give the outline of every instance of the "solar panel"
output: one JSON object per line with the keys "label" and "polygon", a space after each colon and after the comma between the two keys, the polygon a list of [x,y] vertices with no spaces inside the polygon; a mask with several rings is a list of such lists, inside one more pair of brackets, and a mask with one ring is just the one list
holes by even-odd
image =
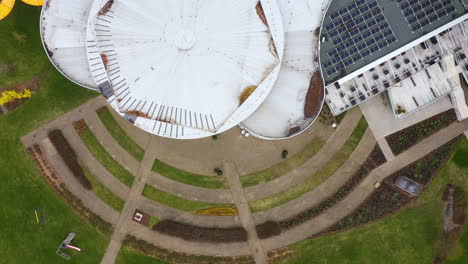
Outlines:
{"label": "solar panel", "polygon": [[371,54],[390,44],[386,39],[384,44],[380,44],[383,39],[388,36],[393,36],[396,41],[394,34],[387,21],[378,2],[374,0],[357,0],[331,14],[329,23],[325,25],[325,29],[334,46],[331,51],[327,52],[328,58],[322,65],[329,76],[335,74],[340,71],[345,67],[364,59]]}
{"label": "solar panel", "polygon": [[398,0],[398,4],[410,28],[414,32],[419,30],[435,21],[445,17],[451,14],[457,10],[453,5],[451,0]]}

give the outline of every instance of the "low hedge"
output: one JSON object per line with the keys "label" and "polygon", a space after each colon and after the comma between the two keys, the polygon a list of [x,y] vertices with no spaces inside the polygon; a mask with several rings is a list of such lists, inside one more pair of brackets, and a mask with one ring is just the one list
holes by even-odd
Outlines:
{"label": "low hedge", "polygon": [[92,190],[92,185],[86,176],[84,172],[77,159],[77,155],[66,139],[61,130],[56,129],[48,133],[48,137],[51,142],[54,146],[60,156],[72,173],[72,174],[83,187],[88,190]]}
{"label": "low hedge", "polygon": [[246,230],[242,227],[236,228],[209,228],[189,225],[174,221],[170,220],[164,220],[159,223],[153,227],[153,230],[160,232],[169,236],[177,237],[188,241],[211,242],[217,243],[218,242],[228,243],[233,242],[244,242],[248,239]]}
{"label": "low hedge", "polygon": [[277,222],[273,221],[268,221],[264,223],[256,226],[256,230],[257,234],[260,239],[265,239],[270,238],[274,236],[280,235],[281,231],[281,227],[280,226]]}

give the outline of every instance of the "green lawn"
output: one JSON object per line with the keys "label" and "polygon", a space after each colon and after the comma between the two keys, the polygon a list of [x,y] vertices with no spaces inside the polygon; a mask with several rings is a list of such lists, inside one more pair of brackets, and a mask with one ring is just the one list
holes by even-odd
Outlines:
{"label": "green lawn", "polygon": [[324,141],[318,138],[314,138],[311,142],[306,145],[303,150],[302,150],[290,158],[270,168],[261,171],[246,175],[240,177],[241,182],[244,187],[247,187],[256,185],[273,180],[288,173],[303,164],[312,157],[322,148],[325,143]]}
{"label": "green lawn", "polygon": [[[0,86],[26,81],[34,76],[42,76],[41,89],[23,106],[5,116],[0,116],[0,201],[0,245],[1,263],[15,264],[34,263],[45,263],[49,264],[64,263],[94,264],[99,262],[110,239],[100,233],[72,211],[49,187],[29,157],[20,141],[20,137],[80,105],[97,94],[70,83],[55,70],[46,57],[39,38],[39,18],[40,8],[29,6],[17,1],[13,14],[0,22],[0,61],[14,66],[14,72],[6,74],[0,73]],[[74,244],[83,248],[84,252],[76,255],[69,263],[56,255],[55,251],[69,232],[75,232],[77,236]],[[40,225],[35,222],[34,209],[45,206],[49,221]],[[17,32],[26,36],[26,41],[18,41],[11,32]]]}
{"label": "green lawn", "polygon": [[116,261],[116,264],[169,264],[169,262],[166,262],[155,259],[151,257],[144,256],[128,248],[124,247],[120,249],[120,251]]}
{"label": "green lawn", "polygon": [[215,204],[196,201],[188,200],[179,197],[165,192],[155,188],[149,185],[146,185],[143,192],[143,196],[144,196],[159,203],[170,207],[189,212],[195,213],[199,210],[204,209],[215,207],[236,207],[232,204]]}
{"label": "green lawn", "polygon": [[[448,183],[452,183],[468,191],[468,169],[458,167],[453,156],[412,207],[404,210],[398,214],[373,224],[346,232],[301,242],[291,246],[296,256],[280,263],[285,264],[332,263],[345,264],[349,263],[364,264],[370,263],[401,264],[432,264],[435,253],[441,236],[443,220],[443,203],[441,199],[443,191]],[[465,225],[465,231],[460,243],[460,248],[464,248],[464,255],[445,263],[450,264],[468,263],[468,233]],[[464,139],[457,147],[457,150],[468,150],[468,140]]]}
{"label": "green lawn", "polygon": [[185,184],[206,188],[215,189],[227,189],[229,188],[224,177],[216,176],[205,176],[191,173],[183,171],[166,164],[159,160],[155,160],[153,165],[152,170],[160,175]]}
{"label": "green lawn", "polygon": [[87,128],[81,136],[83,141],[90,151],[99,162],[112,174],[120,180],[120,181],[128,186],[132,185],[134,178],[134,176],[124,168],[116,161],[112,157],[103,147],[89,128]]}
{"label": "green lawn", "polygon": [[318,171],[299,184],[280,192],[266,198],[249,202],[249,205],[252,211],[255,212],[271,209],[301,196],[308,192],[319,185],[329,177],[340,167],[344,164],[361,140],[368,126],[364,116],[359,122],[352,134],[339,151]]}
{"label": "green lawn", "polygon": [[112,115],[109,109],[105,107],[105,109],[99,112],[98,115],[101,120],[114,139],[131,155],[136,159],[140,161],[143,159],[144,154],[144,150],[132,140],[122,128],[118,124]]}
{"label": "green lawn", "polygon": [[83,170],[87,179],[91,182],[92,188],[93,193],[104,202],[108,205],[114,209],[119,212],[122,211],[123,208],[125,204],[125,201],[111,191],[96,179],[96,177],[85,167],[83,167]]}

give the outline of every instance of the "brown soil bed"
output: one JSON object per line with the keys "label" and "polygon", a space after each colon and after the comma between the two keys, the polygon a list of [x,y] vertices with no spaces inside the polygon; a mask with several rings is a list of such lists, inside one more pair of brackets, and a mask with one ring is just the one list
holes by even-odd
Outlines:
{"label": "brown soil bed", "polygon": [[305,106],[304,111],[304,116],[307,118],[313,118],[317,117],[320,113],[321,108],[324,98],[324,92],[323,81],[320,72],[316,71],[313,75],[311,79],[310,85],[307,93]]}
{"label": "brown soil bed", "polygon": [[277,222],[272,221],[268,221],[264,223],[256,226],[256,230],[257,234],[260,239],[265,239],[280,235],[281,231],[281,228]]}
{"label": "brown soil bed", "polygon": [[21,92],[27,89],[31,90],[33,92],[37,91],[40,87],[40,78],[38,77],[34,77],[34,78],[28,81],[11,86],[5,87],[0,88],[0,92],[5,91],[12,91]]}
{"label": "brown soil bed", "polygon": [[62,200],[80,216],[97,229],[102,233],[109,236],[113,234],[113,226],[94,213],[85,206],[80,199],[79,199],[70,192],[60,178],[57,176],[55,171],[50,165],[43,154],[38,144],[27,148],[26,151],[34,162],[39,170],[46,180],[49,185]]}
{"label": "brown soil bed", "polygon": [[83,169],[79,163],[75,152],[68,142],[64,135],[63,135],[62,131],[57,129],[50,132],[48,137],[52,144],[55,148],[60,156],[72,173],[72,174],[83,187],[88,190],[92,190],[92,185],[88,179],[85,175]]}
{"label": "brown soil bed", "polygon": [[273,250],[267,252],[267,259],[269,263],[275,263],[286,260],[287,259],[291,257],[292,257],[293,253],[291,249],[288,247],[285,247]]}
{"label": "brown soil bed", "polygon": [[[132,236],[127,236],[123,243],[123,245],[132,249],[144,255],[152,257],[156,259],[172,263],[185,264],[255,264],[254,259],[250,256],[226,257],[204,256],[187,254],[166,249],[160,248],[145,241],[139,240]],[[217,254],[214,251],[213,254]]]}
{"label": "brown soil bed", "polygon": [[410,148],[419,142],[442,129],[448,126],[457,120],[456,114],[453,109],[447,111],[420,122],[416,124],[386,137],[386,139],[393,153],[397,155],[401,153]]}
{"label": "brown soil bed", "polygon": [[195,226],[193,226],[170,220],[164,220],[153,227],[153,230],[171,236],[180,238],[189,241],[210,242],[214,243],[221,242],[225,243],[236,242],[243,242],[247,241],[247,232],[242,227],[236,228],[210,228]]}

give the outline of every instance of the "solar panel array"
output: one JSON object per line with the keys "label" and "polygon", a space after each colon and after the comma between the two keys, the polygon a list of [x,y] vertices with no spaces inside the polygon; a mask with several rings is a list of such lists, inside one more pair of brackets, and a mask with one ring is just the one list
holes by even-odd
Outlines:
{"label": "solar panel array", "polygon": [[334,46],[332,50],[327,53],[329,60],[324,60],[323,67],[328,76],[330,76],[344,69],[348,66],[364,59],[368,56],[384,48],[397,41],[395,36],[377,1],[358,0],[335,12],[330,14],[331,22],[325,25],[325,29]]}
{"label": "solar panel array", "polygon": [[457,11],[453,4],[451,0],[398,0],[399,7],[400,7],[402,12],[412,31],[414,32],[433,22],[449,15]]}

